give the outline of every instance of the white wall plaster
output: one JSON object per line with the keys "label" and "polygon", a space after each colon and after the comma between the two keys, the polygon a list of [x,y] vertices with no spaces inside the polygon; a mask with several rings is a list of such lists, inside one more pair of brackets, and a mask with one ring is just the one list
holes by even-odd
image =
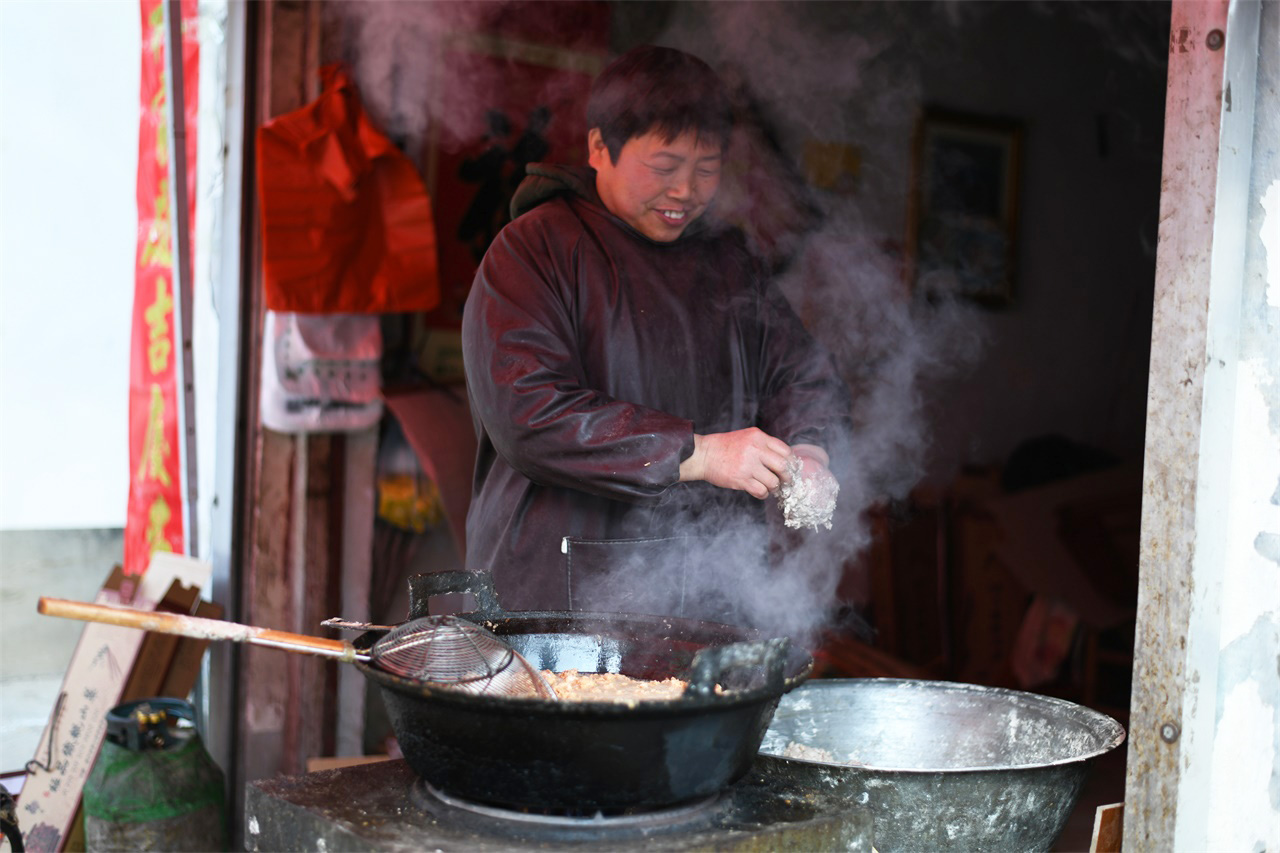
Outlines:
{"label": "white wall plaster", "polygon": [[1280,823],[1273,823],[1265,837],[1259,837],[1259,820],[1246,817],[1265,815],[1273,811],[1269,795],[1273,762],[1276,748],[1272,718],[1274,711],[1263,700],[1256,681],[1250,680],[1237,685],[1225,698],[1213,755],[1213,778],[1220,783],[1211,786],[1209,792],[1209,836],[1214,850],[1280,850]]}
{"label": "white wall plaster", "polygon": [[1270,407],[1266,394],[1276,386],[1276,364],[1257,358],[1240,361],[1237,368],[1233,444],[1232,492],[1227,515],[1226,570],[1223,575],[1223,588],[1220,600],[1220,629],[1218,646],[1220,651],[1249,632],[1258,618],[1274,610],[1280,598],[1280,566],[1260,553],[1256,543],[1260,535],[1280,534],[1280,507],[1270,501],[1280,477],[1280,444],[1276,435],[1263,426],[1269,422]]}
{"label": "white wall plaster", "polygon": [[1280,179],[1273,181],[1261,197],[1261,205],[1264,211],[1259,234],[1267,259],[1266,270],[1266,301],[1270,307],[1280,307]]}
{"label": "white wall plaster", "polygon": [[1230,501],[1226,510],[1227,538],[1219,601],[1218,663],[1215,685],[1203,685],[1194,693],[1197,702],[1213,702],[1213,707],[1200,708],[1202,719],[1213,719],[1207,806],[1203,839],[1213,850],[1280,850],[1280,820],[1267,821],[1259,816],[1277,814],[1273,805],[1280,713],[1274,672],[1277,644],[1276,602],[1280,601],[1280,569],[1268,541],[1280,533],[1280,508],[1270,499],[1280,479],[1280,439],[1263,425],[1270,423],[1268,393],[1274,394],[1277,365],[1272,356],[1240,360],[1237,366]]}

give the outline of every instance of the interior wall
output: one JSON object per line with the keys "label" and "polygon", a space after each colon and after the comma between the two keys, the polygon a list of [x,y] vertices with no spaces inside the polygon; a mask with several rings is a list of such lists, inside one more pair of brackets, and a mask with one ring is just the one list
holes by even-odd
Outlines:
{"label": "interior wall", "polygon": [[[934,413],[939,450],[933,472],[941,474],[963,462],[997,463],[1026,438],[1052,431],[1130,459],[1142,457],[1162,144],[1167,25],[1157,17],[1126,14],[1126,8],[1089,7],[1098,18],[1072,13],[1071,4],[1050,4],[1049,15],[1032,4],[999,4],[996,10],[968,24],[975,36],[956,39],[956,52],[947,58],[932,55],[923,66],[924,91],[929,100],[1017,117],[1025,122],[1016,301],[1009,310],[991,315],[988,354],[968,378],[945,388]],[[1165,4],[1145,3],[1141,8],[1164,11]],[[1138,45],[1142,48],[1126,56],[1121,48]]]}

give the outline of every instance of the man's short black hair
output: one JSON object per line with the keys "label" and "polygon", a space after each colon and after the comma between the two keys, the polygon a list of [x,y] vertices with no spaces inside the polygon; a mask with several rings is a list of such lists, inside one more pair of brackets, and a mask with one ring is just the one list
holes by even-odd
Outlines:
{"label": "man's short black hair", "polygon": [[604,69],[592,84],[587,106],[587,127],[599,129],[613,162],[617,162],[621,148],[630,139],[655,130],[669,141],[691,130],[699,140],[718,142],[722,152],[727,150],[733,123],[732,106],[727,88],[711,67],[693,55],[671,48],[648,45],[630,49]]}

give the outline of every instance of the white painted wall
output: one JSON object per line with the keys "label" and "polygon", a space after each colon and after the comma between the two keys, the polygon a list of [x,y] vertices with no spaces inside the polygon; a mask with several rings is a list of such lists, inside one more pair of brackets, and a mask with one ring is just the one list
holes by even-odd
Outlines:
{"label": "white painted wall", "polygon": [[1280,480],[1280,382],[1280,345],[1273,325],[1280,307],[1280,155],[1274,145],[1280,131],[1280,64],[1275,46],[1280,44],[1280,1],[1264,3],[1232,2],[1227,30],[1226,79],[1232,102],[1223,108],[1209,309],[1209,340],[1204,412],[1201,425],[1201,489],[1218,486],[1208,512],[1198,513],[1192,621],[1187,637],[1188,679],[1175,843],[1178,850],[1280,850],[1280,508],[1275,499]]}
{"label": "white painted wall", "polygon": [[5,0],[0,3],[0,529],[122,527],[125,519],[128,482],[127,408],[130,329],[136,235],[135,187],[138,138],[139,56],[139,6],[132,0]]}

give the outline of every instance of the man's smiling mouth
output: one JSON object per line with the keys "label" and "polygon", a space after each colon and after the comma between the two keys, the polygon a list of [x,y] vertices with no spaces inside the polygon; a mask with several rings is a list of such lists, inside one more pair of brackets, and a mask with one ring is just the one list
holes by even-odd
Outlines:
{"label": "man's smiling mouth", "polygon": [[661,210],[660,213],[669,220],[675,222],[682,222],[686,215],[686,211]]}

